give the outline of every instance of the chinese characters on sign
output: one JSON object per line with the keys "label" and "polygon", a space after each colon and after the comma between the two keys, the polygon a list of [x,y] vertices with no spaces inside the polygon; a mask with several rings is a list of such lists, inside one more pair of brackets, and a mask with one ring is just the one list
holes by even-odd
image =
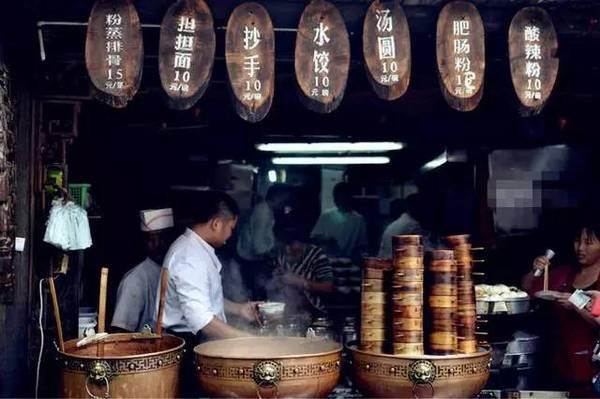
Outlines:
{"label": "chinese characters on sign", "polygon": [[123,43],[123,19],[120,13],[116,13],[112,14],[107,14],[105,18],[106,59],[107,75],[106,77],[105,88],[110,90],[119,89],[123,89],[124,85],[124,74],[122,64],[122,53],[124,48]]}
{"label": "chinese characters on sign", "polygon": [[195,43],[196,19],[193,17],[182,15],[178,17],[177,30],[177,35],[175,36],[174,49],[175,51],[173,59],[174,74],[168,88],[170,92],[181,93],[186,93],[190,90],[189,83],[191,77],[190,72],[192,65],[192,55]]}
{"label": "chinese characters on sign", "polygon": [[330,28],[327,24],[320,22],[318,26],[313,29],[315,34],[314,35],[313,42],[316,46],[313,51],[312,63],[315,75],[313,85],[310,94],[313,97],[328,97],[330,94],[329,88],[330,84],[329,72],[330,54],[329,47],[327,46],[331,41],[328,32]]}
{"label": "chinese characters on sign", "polygon": [[524,27],[523,33],[525,44],[525,74],[527,78],[527,82],[525,94],[525,98],[529,100],[542,100],[542,95],[541,90],[542,86],[541,75],[541,65],[540,61],[542,60],[540,40],[540,28],[536,26],[528,25]]}
{"label": "chinese characters on sign", "polygon": [[245,80],[244,93],[242,99],[247,101],[257,100],[258,101],[262,99],[261,89],[263,84],[257,75],[261,68],[261,62],[259,54],[255,52],[261,42],[261,32],[256,26],[250,27],[245,25],[242,33],[243,37],[243,47],[246,52],[244,56],[243,69],[245,73]]}
{"label": "chinese characters on sign", "polygon": [[398,63],[396,59],[396,45],[393,33],[393,21],[390,9],[382,9],[380,10],[376,10],[376,20],[378,53],[378,57],[381,63],[382,69],[382,74],[379,78],[381,84],[397,83],[399,81],[398,68]]}
{"label": "chinese characters on sign", "polygon": [[475,94],[476,89],[474,82],[476,78],[476,74],[471,67],[471,27],[470,20],[466,19],[453,20],[453,44],[454,68],[456,75],[456,81],[454,87],[454,95],[461,97],[469,97]]}

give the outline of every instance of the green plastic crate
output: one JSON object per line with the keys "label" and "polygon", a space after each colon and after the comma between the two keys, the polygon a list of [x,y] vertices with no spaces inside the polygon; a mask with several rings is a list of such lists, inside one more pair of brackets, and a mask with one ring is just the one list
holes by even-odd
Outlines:
{"label": "green plastic crate", "polygon": [[90,206],[90,202],[89,193],[91,186],[92,185],[83,183],[81,184],[69,184],[68,187],[69,194],[72,198],[73,202],[85,209],[86,209]]}

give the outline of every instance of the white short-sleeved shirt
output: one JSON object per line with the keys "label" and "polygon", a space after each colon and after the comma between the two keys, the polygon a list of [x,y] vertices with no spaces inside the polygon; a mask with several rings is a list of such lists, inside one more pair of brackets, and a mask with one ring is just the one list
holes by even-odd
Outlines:
{"label": "white short-sleeved shirt", "polygon": [[130,331],[141,331],[146,323],[154,328],[156,296],[159,283],[161,266],[151,259],[147,257],[145,260],[126,273],[120,283],[118,288],[116,305],[111,325],[120,328]]}
{"label": "white short-sleeved shirt", "polygon": [[323,212],[312,230],[311,237],[321,236],[325,238],[333,238],[337,244],[337,251],[332,251],[335,253],[329,253],[330,256],[350,258],[360,254],[357,252],[367,249],[366,223],[362,215],[355,211],[343,212],[336,207]]}
{"label": "white short-sleeved shirt", "polygon": [[195,334],[202,329],[215,317],[226,323],[221,275],[221,264],[215,254],[214,248],[191,230],[187,229],[171,246],[164,261],[164,266],[168,271],[169,275],[162,323],[164,328],[170,329],[176,332],[190,332]]}

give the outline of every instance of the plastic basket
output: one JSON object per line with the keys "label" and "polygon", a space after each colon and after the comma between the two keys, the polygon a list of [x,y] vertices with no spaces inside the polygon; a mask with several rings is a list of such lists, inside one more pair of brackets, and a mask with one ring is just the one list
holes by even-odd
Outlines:
{"label": "plastic basket", "polygon": [[68,188],[69,194],[72,198],[73,202],[85,209],[87,209],[90,205],[89,192],[92,184],[87,184],[81,183],[83,184],[69,184]]}

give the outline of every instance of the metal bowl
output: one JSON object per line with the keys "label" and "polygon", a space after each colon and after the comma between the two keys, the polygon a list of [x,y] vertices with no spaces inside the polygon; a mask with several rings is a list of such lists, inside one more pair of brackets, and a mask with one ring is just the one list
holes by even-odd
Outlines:
{"label": "metal bowl", "polygon": [[300,398],[325,397],[331,392],[339,380],[341,365],[341,345],[333,341],[320,339],[316,340],[294,337],[249,337],[206,342],[195,347],[197,378],[204,394],[209,397],[243,398],[292,397]]}
{"label": "metal bowl", "polygon": [[379,398],[417,397],[458,398],[475,397],[485,385],[489,376],[491,351],[482,348],[474,354],[439,356],[428,355],[416,356],[401,356],[372,353],[358,350],[355,346],[351,346],[353,375],[356,385],[365,396]]}

